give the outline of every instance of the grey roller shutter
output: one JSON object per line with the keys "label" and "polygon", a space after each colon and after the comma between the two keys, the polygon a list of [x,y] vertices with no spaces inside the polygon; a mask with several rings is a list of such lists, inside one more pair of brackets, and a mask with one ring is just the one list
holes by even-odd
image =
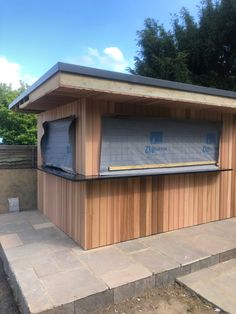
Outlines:
{"label": "grey roller shutter", "polygon": [[121,170],[126,171],[137,171],[147,169],[150,173],[150,169],[161,168],[184,166],[214,166],[218,163],[219,145],[219,140],[221,127],[220,123],[183,120],[137,117],[104,117],[102,120],[102,137],[100,167],[100,173],[105,174]]}

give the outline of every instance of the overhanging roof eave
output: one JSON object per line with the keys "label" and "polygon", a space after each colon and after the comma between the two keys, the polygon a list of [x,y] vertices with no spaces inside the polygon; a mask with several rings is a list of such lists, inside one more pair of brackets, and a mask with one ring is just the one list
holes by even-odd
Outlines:
{"label": "overhanging roof eave", "polygon": [[194,85],[164,80],[141,76],[109,71],[105,70],[64,63],[58,62],[47,72],[37,81],[30,87],[15,99],[9,106],[10,109],[22,103],[26,100],[28,100],[30,94],[52,77],[59,72],[62,72],[77,75],[98,78],[108,80],[139,85],[163,88],[180,91],[183,91],[201,94],[223,97],[231,98],[236,99],[236,92]]}

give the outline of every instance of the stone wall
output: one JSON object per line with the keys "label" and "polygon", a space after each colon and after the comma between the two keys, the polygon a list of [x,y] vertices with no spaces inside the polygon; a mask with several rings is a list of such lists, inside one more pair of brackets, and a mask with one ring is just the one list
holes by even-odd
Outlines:
{"label": "stone wall", "polygon": [[4,213],[9,211],[8,198],[14,198],[18,197],[19,199],[20,210],[31,210],[37,208],[37,169],[0,169],[0,213]]}

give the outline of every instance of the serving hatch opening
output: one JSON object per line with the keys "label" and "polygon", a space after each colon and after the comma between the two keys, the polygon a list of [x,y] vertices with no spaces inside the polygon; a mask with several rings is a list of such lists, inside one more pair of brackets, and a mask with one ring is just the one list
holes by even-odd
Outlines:
{"label": "serving hatch opening", "polygon": [[211,122],[187,120],[166,119],[147,117],[103,117],[102,122],[102,137],[100,167],[100,175],[118,175],[127,173],[159,172],[163,174],[171,172],[180,173],[185,169],[197,171],[206,170],[214,170],[218,168],[219,146],[219,142],[221,131],[221,124],[217,122]]}
{"label": "serving hatch opening", "polygon": [[43,164],[44,167],[49,167],[59,169],[66,172],[71,173],[75,173],[75,116],[66,117],[66,118],[50,121],[43,122],[44,134],[41,140],[41,149]]}

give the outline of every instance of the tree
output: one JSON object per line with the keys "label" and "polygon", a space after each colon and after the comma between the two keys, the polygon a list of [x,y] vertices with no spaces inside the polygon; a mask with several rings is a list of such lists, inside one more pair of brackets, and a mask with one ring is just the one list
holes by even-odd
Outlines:
{"label": "tree", "polygon": [[172,20],[172,27],[170,31],[166,31],[164,27],[154,20],[149,18],[145,20],[143,30],[137,32],[138,40],[137,44],[139,48],[138,54],[135,58],[134,69],[129,69],[131,73],[182,82],[233,90],[236,90],[236,0],[223,0],[219,1],[203,0],[199,8],[199,20],[196,22],[187,9],[183,8]]}
{"label": "tree", "polygon": [[145,26],[144,30],[138,32],[139,42],[138,40],[138,45],[140,48],[139,56],[135,57],[135,69],[130,71],[134,74],[144,75],[152,77],[159,77],[163,79],[186,81],[190,80],[189,79],[189,72],[186,66],[186,54],[183,52],[179,52],[176,47],[174,35],[170,32],[167,32],[162,25],[159,25],[155,20],[151,19],[145,19]]}
{"label": "tree", "polygon": [[0,137],[3,138],[3,144],[36,144],[37,137],[36,134],[36,116],[32,114],[24,114],[9,110],[8,107],[9,103],[15,98],[27,87],[23,85],[18,90],[14,90],[9,86],[5,84],[0,84]]}

